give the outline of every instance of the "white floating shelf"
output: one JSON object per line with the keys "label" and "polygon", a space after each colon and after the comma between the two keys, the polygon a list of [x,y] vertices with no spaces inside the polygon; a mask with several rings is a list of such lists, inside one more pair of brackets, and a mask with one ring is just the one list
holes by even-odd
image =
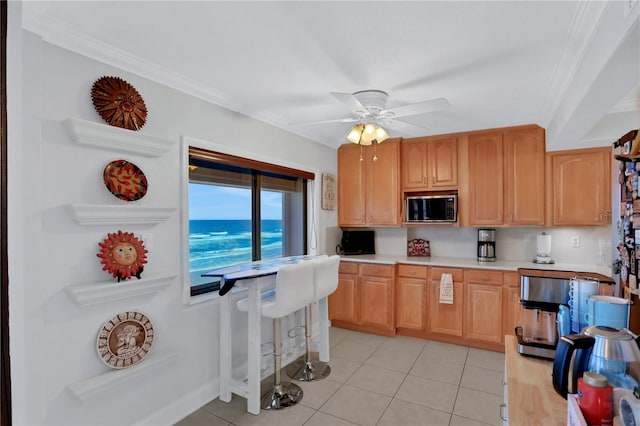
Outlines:
{"label": "white floating shelf", "polygon": [[70,286],[66,288],[67,291],[76,303],[86,306],[118,300],[130,298],[136,296],[155,293],[170,285],[172,281],[176,278],[176,274],[170,276],[148,277],[143,277],[140,279],[134,278],[120,282],[112,281],[88,284]]}
{"label": "white floating shelf", "polygon": [[96,148],[106,149],[137,154],[149,157],[158,157],[164,155],[176,142],[140,132],[88,121],[72,118],[65,120],[65,124],[74,141],[79,144]]}
{"label": "white floating shelf", "polygon": [[115,369],[82,381],[71,384],[67,386],[68,390],[81,401],[86,401],[100,396],[107,392],[111,392],[118,393],[121,388],[129,383],[140,375],[163,366],[177,357],[179,352],[175,349],[163,354],[157,354],[152,350],[145,359],[135,366],[124,369],[117,370]]}
{"label": "white floating shelf", "polygon": [[131,205],[101,205],[73,204],[68,207],[75,221],[82,225],[129,225],[134,224],[153,225],[166,221],[176,208],[170,207],[151,207]]}

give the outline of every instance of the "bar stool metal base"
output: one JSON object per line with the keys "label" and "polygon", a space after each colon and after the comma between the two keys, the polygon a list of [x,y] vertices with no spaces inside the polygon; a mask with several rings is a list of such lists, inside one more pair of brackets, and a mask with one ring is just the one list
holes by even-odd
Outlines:
{"label": "bar stool metal base", "polygon": [[330,375],[331,369],[327,363],[315,360],[310,362],[305,360],[305,356],[302,357],[290,363],[286,370],[288,376],[295,380],[308,382],[313,381],[318,381],[323,379]]}
{"label": "bar stool metal base", "polygon": [[303,392],[299,386],[293,383],[287,382],[282,382],[278,385],[275,385],[272,389],[261,398],[261,408],[267,410],[278,410],[292,407],[302,400]]}

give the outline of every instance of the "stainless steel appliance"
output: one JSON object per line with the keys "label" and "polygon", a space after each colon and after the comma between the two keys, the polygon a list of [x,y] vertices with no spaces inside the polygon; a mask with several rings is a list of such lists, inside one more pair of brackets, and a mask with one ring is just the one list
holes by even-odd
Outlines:
{"label": "stainless steel appliance", "polygon": [[405,212],[406,212],[405,221],[410,222],[427,223],[450,222],[452,223],[457,222],[457,194],[438,194],[419,196],[410,196],[406,197]]}
{"label": "stainless steel appliance", "polygon": [[496,231],[495,229],[478,229],[478,236],[477,259],[478,261],[489,262],[495,261],[496,259],[495,249]]}
{"label": "stainless steel appliance", "polygon": [[566,305],[569,299],[570,279],[557,276],[540,276],[539,271],[529,270],[531,274],[527,276],[527,270],[519,270],[521,277],[521,303],[523,307],[522,326],[516,328],[516,334],[518,341],[518,352],[526,355],[549,359],[554,359],[556,344],[558,339],[557,316],[560,305]]}
{"label": "stainless steel appliance", "polygon": [[578,380],[585,371],[592,371],[605,376],[611,386],[632,389],[638,386],[638,368],[640,364],[640,350],[638,346],[637,338],[628,331],[605,326],[590,326],[585,329],[583,334],[573,334],[562,337],[558,344],[552,374],[554,387],[559,394],[566,398],[567,393],[576,393]]}

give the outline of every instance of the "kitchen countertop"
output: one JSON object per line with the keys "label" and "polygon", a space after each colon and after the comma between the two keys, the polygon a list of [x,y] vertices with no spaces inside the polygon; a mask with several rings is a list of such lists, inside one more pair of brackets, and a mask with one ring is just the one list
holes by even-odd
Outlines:
{"label": "kitchen countertop", "polygon": [[518,353],[517,348],[517,338],[508,334],[505,338],[505,357],[507,389],[506,401],[509,424],[514,425],[565,425],[567,420],[567,401],[558,394],[553,387],[552,378],[552,361],[525,356]]}
{"label": "kitchen countertop", "polygon": [[422,257],[375,254],[376,255],[342,255],[341,260],[345,261],[369,263],[392,264],[400,263],[433,266],[464,268],[515,271],[522,268],[552,271],[566,271],[599,274],[609,278],[612,277],[610,266],[600,265],[559,263],[549,264],[538,264],[531,261],[516,261],[498,260],[494,262],[480,262],[473,258],[437,257]]}

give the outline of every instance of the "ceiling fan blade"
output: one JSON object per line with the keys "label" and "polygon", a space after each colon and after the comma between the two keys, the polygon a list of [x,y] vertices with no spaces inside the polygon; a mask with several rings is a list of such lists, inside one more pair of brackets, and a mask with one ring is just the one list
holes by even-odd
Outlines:
{"label": "ceiling fan blade", "polygon": [[418,136],[423,135],[425,130],[428,130],[428,128],[418,126],[411,124],[398,120],[389,120],[389,122],[382,125],[384,128],[388,128],[399,132],[403,135],[410,136]]}
{"label": "ceiling fan blade", "polygon": [[292,126],[305,125],[317,124],[336,123],[350,123],[355,122],[359,120],[359,118],[351,117],[349,118],[332,119],[326,120],[317,121],[303,122],[290,123],[288,124]]}
{"label": "ceiling fan blade", "polygon": [[368,114],[368,110],[353,94],[349,93],[334,92],[330,92],[331,96],[332,95],[351,110],[351,111],[355,113]]}
{"label": "ceiling fan blade", "polygon": [[438,98],[432,100],[411,104],[406,105],[381,111],[379,115],[384,117],[384,116],[388,115],[394,118],[416,115],[447,109],[452,105],[444,98]]}

